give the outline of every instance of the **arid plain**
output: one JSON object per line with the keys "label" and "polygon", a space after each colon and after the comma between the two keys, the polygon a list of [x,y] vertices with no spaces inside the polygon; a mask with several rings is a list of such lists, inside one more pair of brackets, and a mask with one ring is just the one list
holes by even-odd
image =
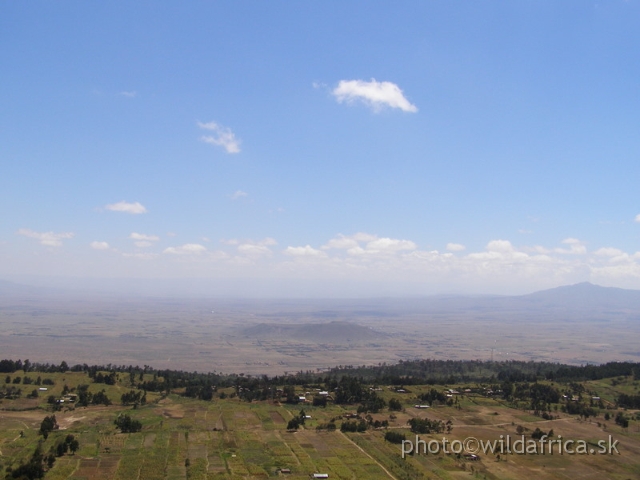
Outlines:
{"label": "arid plain", "polygon": [[573,364],[598,363],[616,360],[639,361],[640,301],[636,292],[581,284],[518,297],[475,297],[451,296],[398,299],[312,300],[252,300],[125,297],[14,291],[0,295],[0,351],[3,358],[28,358],[32,361],[132,365],[148,365],[159,368],[253,374],[271,374],[328,368],[333,366],[390,363],[416,358],[549,361]]}

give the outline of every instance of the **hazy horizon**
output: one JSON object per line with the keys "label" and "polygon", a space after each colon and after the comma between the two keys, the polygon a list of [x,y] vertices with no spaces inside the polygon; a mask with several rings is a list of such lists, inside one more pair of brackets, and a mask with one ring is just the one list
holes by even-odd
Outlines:
{"label": "hazy horizon", "polygon": [[[460,289],[425,291],[421,292],[401,284],[396,284],[394,289],[390,289],[388,284],[369,282],[365,290],[359,285],[328,283],[324,284],[299,282],[276,282],[269,285],[256,281],[248,283],[244,280],[178,279],[136,278],[84,278],[17,275],[15,276],[0,277],[0,294],[3,281],[17,288],[33,287],[72,296],[76,294],[114,295],[150,297],[209,298],[282,300],[361,299],[383,299],[424,298],[442,296],[493,296],[504,297],[525,295],[562,287],[569,287],[584,283],[606,287],[588,282],[579,282],[575,284],[558,285],[527,291],[507,293],[496,291],[465,291]],[[640,291],[639,289],[622,289],[632,291]]]}

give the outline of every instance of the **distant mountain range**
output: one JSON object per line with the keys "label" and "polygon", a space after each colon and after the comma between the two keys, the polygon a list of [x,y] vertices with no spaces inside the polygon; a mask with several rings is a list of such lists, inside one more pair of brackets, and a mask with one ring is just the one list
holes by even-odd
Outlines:
{"label": "distant mountain range", "polygon": [[604,287],[592,284],[588,282],[573,284],[575,285],[564,286],[536,292],[518,297],[524,301],[535,302],[541,304],[569,307],[582,308],[589,308],[594,306],[603,307],[636,309],[640,309],[640,290],[633,290],[610,287]]}
{"label": "distant mountain range", "polygon": [[[591,313],[605,311],[636,311],[640,314],[640,290],[634,290],[599,286],[586,282],[558,287],[517,296],[481,295],[439,295],[405,298],[337,299],[302,299],[292,300],[293,304],[307,306],[309,316],[320,319],[341,318],[347,311],[350,317],[383,317],[391,315],[398,311],[407,312],[440,313],[484,311],[491,312],[537,310],[587,312]],[[54,296],[60,299],[65,298],[72,301],[76,298],[86,299],[86,292],[68,288],[46,287],[29,285],[0,280],[0,297],[5,299],[15,297],[21,298]],[[231,301],[247,304],[274,304],[282,301],[265,299],[227,299]],[[278,317],[297,316],[295,308],[288,312],[284,311],[265,316]]]}

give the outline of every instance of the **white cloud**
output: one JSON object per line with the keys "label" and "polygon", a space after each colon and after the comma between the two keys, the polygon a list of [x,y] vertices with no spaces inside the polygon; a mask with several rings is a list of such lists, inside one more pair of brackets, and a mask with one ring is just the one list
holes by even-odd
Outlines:
{"label": "white cloud", "polygon": [[556,248],[554,251],[557,253],[566,254],[574,254],[579,255],[586,254],[587,250],[583,243],[579,240],[574,238],[567,238],[560,242],[566,245],[569,245],[569,249]]}
{"label": "white cloud", "polygon": [[203,142],[222,147],[229,153],[240,153],[240,141],[236,138],[234,133],[228,128],[213,122],[204,123],[198,122],[198,126],[203,129],[213,132],[213,135],[204,135],[200,138]]}
{"label": "white cloud", "polygon": [[636,215],[636,216],[634,220],[636,222],[640,222],[640,214]]}
{"label": "white cloud", "polygon": [[236,200],[240,198],[248,196],[248,193],[245,192],[241,190],[237,190],[237,191],[233,193],[230,197],[232,200]]}
{"label": "white cloud", "polygon": [[358,246],[358,242],[355,239],[346,237],[342,235],[338,236],[340,237],[329,240],[329,242],[321,247],[323,249],[348,249],[353,248]]}
{"label": "white cloud", "polygon": [[176,247],[169,247],[164,250],[163,253],[179,255],[198,255],[204,253],[207,249],[203,246],[199,244],[186,244]]}
{"label": "white cloud", "polygon": [[155,242],[159,240],[159,237],[155,235],[149,235],[132,232],[129,237],[131,239],[140,241]]}
{"label": "white cloud", "polygon": [[269,247],[272,246],[277,245],[277,241],[270,237],[266,237],[258,241],[250,240],[243,240],[233,239],[221,240],[221,243],[229,245],[237,245],[237,249],[238,253],[246,257],[256,258],[261,257],[272,256],[273,252]]}
{"label": "white cloud", "polygon": [[110,247],[108,243],[103,241],[92,241],[90,245],[92,249],[99,250],[108,250]]}
{"label": "white cloud", "polygon": [[131,203],[126,201],[123,201],[112,204],[105,205],[105,209],[112,211],[121,212],[132,214],[142,214],[147,213],[147,209],[143,205],[138,202]]}
{"label": "white cloud", "polygon": [[346,236],[340,233],[336,238],[330,240],[320,248],[324,249],[343,249],[347,250],[358,246],[360,242],[370,242],[376,240],[378,236],[360,232],[350,236]]}
{"label": "white cloud", "polygon": [[387,238],[380,238],[368,242],[366,246],[366,250],[371,253],[390,252],[395,252],[405,250],[414,250],[418,247],[413,241],[395,239]]}
{"label": "white cloud", "polygon": [[449,251],[456,252],[465,250],[466,247],[464,245],[456,243],[447,243],[446,248]]}
{"label": "white cloud", "polygon": [[509,241],[505,240],[493,240],[488,243],[486,247],[487,251],[494,252],[505,253],[515,251],[512,245]]}
{"label": "white cloud", "polygon": [[310,245],[307,245],[303,247],[293,247],[289,246],[284,251],[285,254],[296,257],[325,257],[326,253],[320,250],[312,248]]}
{"label": "white cloud", "polygon": [[352,103],[356,101],[360,101],[371,107],[374,111],[378,111],[386,106],[392,108],[398,108],[406,112],[418,112],[417,107],[409,102],[404,96],[403,92],[396,84],[384,81],[378,83],[374,78],[370,81],[356,80],[341,80],[338,85],[332,92],[339,103],[345,102]]}
{"label": "white cloud", "polygon": [[74,237],[74,233],[68,232],[64,233],[44,232],[36,232],[29,229],[18,229],[17,234],[36,239],[43,245],[48,246],[53,246],[57,247],[62,245],[62,240],[69,239]]}
{"label": "white cloud", "polygon": [[122,96],[130,98],[134,98],[137,96],[137,92],[135,91],[123,91],[118,94],[121,96]]}

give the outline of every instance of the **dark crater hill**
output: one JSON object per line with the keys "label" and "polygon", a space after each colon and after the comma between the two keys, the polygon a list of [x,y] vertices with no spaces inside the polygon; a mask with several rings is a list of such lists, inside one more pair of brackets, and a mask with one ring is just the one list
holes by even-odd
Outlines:
{"label": "dark crater hill", "polygon": [[262,323],[243,329],[242,334],[248,337],[262,339],[273,339],[305,341],[317,343],[351,343],[378,340],[388,337],[386,334],[376,331],[369,327],[347,322],[335,321],[324,323],[290,324],[272,324]]}

